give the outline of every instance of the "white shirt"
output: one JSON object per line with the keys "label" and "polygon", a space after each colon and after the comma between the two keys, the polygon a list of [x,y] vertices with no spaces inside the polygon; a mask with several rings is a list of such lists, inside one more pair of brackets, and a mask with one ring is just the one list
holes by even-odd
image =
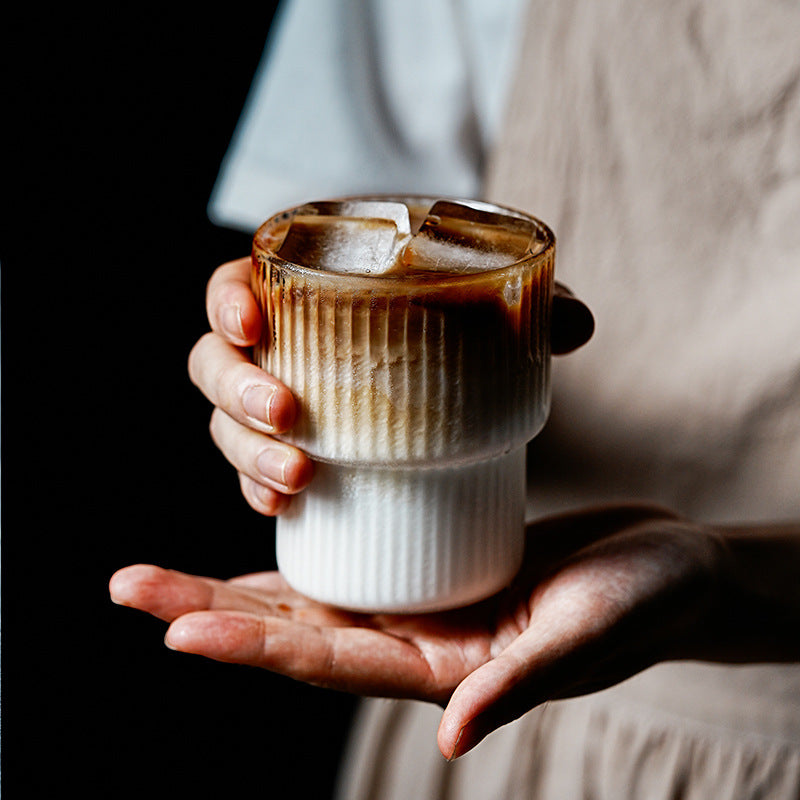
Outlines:
{"label": "white shirt", "polygon": [[275,212],[301,202],[356,193],[407,192],[473,197],[480,193],[484,156],[497,134],[516,57],[524,0],[372,0],[284,0],[278,11],[245,108],[224,162],[208,208],[215,223],[250,231]]}

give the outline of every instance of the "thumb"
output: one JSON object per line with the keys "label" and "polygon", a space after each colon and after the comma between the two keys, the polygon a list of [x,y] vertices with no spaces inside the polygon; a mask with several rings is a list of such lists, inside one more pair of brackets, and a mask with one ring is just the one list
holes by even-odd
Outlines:
{"label": "thumb", "polygon": [[520,637],[502,653],[473,672],[459,684],[451,697],[442,717],[437,736],[438,747],[446,759],[452,760],[463,755],[473,748],[490,733],[505,724],[514,720],[544,700],[537,678],[541,666],[528,650],[531,646]]}
{"label": "thumb", "polygon": [[613,600],[605,597],[601,603],[594,594],[582,591],[582,581],[563,580],[542,584],[537,593],[536,608],[527,628],[500,653],[463,679],[451,696],[440,723],[437,739],[441,753],[450,760],[465,754],[490,733],[547,700],[572,696],[605,687],[615,681],[604,678],[591,667],[609,656],[607,649],[614,650],[607,639],[609,620],[613,620]]}
{"label": "thumb", "polygon": [[594,316],[588,306],[572,294],[571,290],[556,281],[554,289],[551,324],[551,347],[553,355],[562,355],[572,352],[585,344],[592,337],[595,326]]}

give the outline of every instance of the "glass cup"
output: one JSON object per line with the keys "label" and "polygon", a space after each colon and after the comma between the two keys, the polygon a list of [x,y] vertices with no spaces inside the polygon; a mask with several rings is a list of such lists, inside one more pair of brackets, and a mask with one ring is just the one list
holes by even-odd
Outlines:
{"label": "glass cup", "polygon": [[[464,606],[489,596],[508,584],[520,567],[524,546],[525,446],[544,426],[550,406],[550,315],[552,303],[555,238],[545,223],[518,211],[478,201],[453,201],[413,196],[356,198],[312,204],[279,213],[260,226],[252,242],[253,287],[264,316],[263,337],[254,350],[256,363],[291,389],[299,405],[294,429],[280,438],[304,450],[317,463],[314,479],[276,522],[278,567],[292,587],[313,599],[356,611],[410,613]],[[313,247],[291,247],[288,243],[322,229],[346,256],[349,233],[364,231],[364,219],[347,217],[348,209],[402,202],[410,212],[401,268],[372,265],[369,247],[352,257],[353,268],[298,262],[318,260]]]}

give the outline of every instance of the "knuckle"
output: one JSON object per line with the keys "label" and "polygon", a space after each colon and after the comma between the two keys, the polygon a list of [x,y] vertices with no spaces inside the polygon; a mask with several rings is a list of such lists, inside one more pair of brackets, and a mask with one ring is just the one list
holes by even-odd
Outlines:
{"label": "knuckle", "polygon": [[225,432],[230,418],[220,408],[215,408],[212,412],[209,422],[209,433],[215,445],[224,452],[226,440],[226,436]]}
{"label": "knuckle", "polygon": [[210,435],[215,444],[219,445],[218,438],[219,426],[220,422],[219,417],[220,414],[219,409],[214,408],[210,417],[208,426]]}
{"label": "knuckle", "polygon": [[187,359],[187,370],[190,378],[195,386],[200,386],[202,371],[201,366],[209,345],[210,341],[214,336],[212,332],[207,332],[196,341],[189,353]]}
{"label": "knuckle", "polygon": [[232,412],[241,408],[241,400],[250,366],[247,362],[237,361],[232,362],[226,361],[218,366],[214,376],[215,394],[221,407]]}
{"label": "knuckle", "polygon": [[212,274],[206,286],[206,301],[209,308],[241,296],[242,291],[246,288],[246,283],[249,277],[250,264],[251,260],[249,256],[227,262],[219,266]]}

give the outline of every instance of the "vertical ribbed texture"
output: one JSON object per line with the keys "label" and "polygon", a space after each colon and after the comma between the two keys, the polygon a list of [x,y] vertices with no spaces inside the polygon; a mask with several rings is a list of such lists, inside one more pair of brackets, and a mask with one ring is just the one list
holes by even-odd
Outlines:
{"label": "vertical ribbed texture", "polygon": [[508,455],[479,464],[439,470],[388,470],[319,464],[313,490],[294,497],[290,511],[277,521],[277,554],[280,571],[298,591],[320,601],[362,611],[426,611],[463,605],[486,597],[506,586],[520,566],[524,545],[525,447]]}
{"label": "vertical ribbed texture", "polygon": [[300,415],[287,439],[315,457],[344,463],[425,464],[446,460],[457,463],[495,456],[530,440],[543,426],[549,406],[549,317],[552,256],[535,266],[522,266],[496,285],[479,283],[457,295],[442,288],[396,297],[387,290],[326,286],[323,279],[268,267],[263,288],[272,325],[269,346],[256,352],[260,365],[291,388],[300,402]]}

